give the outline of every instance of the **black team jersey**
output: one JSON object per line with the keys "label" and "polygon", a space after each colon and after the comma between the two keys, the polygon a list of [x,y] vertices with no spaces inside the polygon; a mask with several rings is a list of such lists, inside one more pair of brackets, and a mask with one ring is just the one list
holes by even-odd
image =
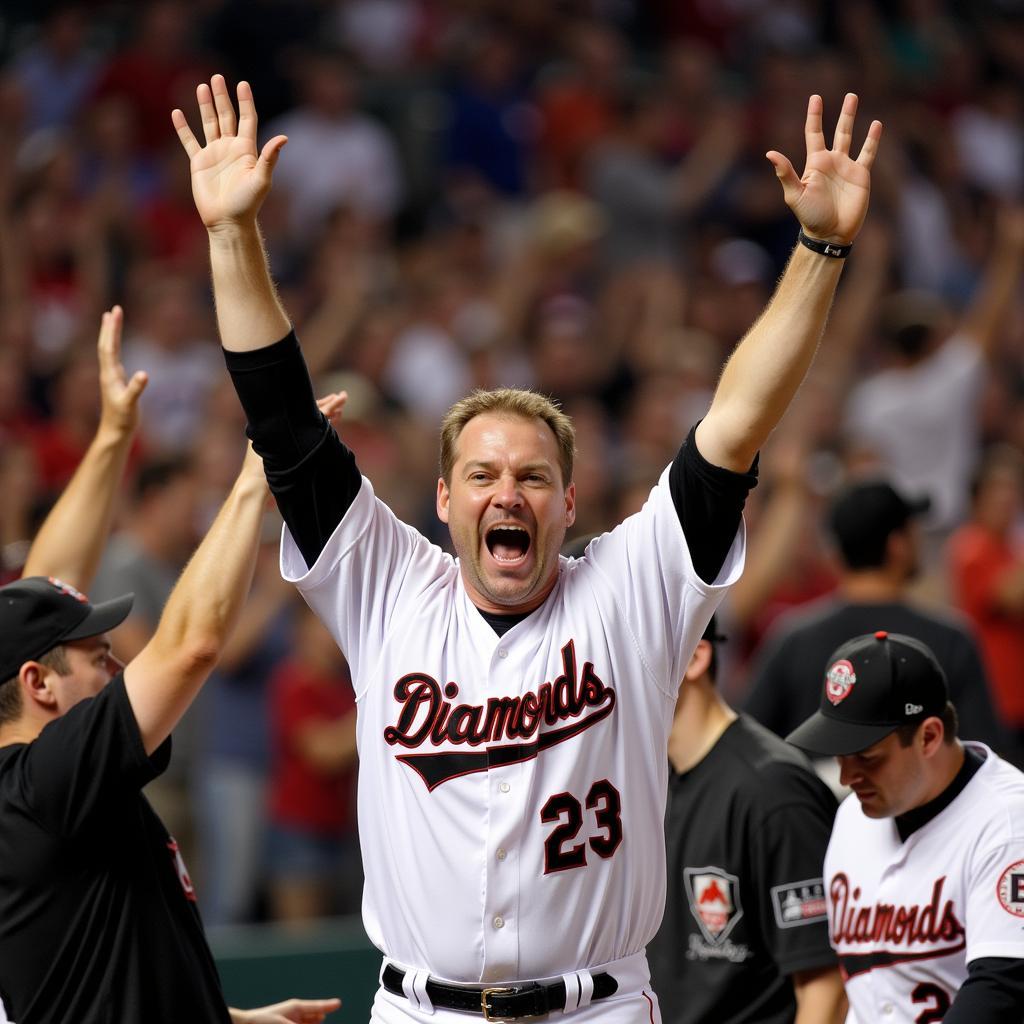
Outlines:
{"label": "black team jersey", "polygon": [[97,697],[82,701],[59,719],[47,725],[32,743],[0,747],[0,990],[10,1018],[20,1024],[154,1024],[161,1021],[225,1024],[230,1021],[213,959],[205,939],[192,885],[176,845],[140,790],[166,768],[171,753],[168,740],[150,758],[146,754],[120,674]]}
{"label": "black team jersey", "polygon": [[647,953],[665,1024],[787,1024],[794,1020],[796,1006],[790,974],[834,965],[836,961],[829,943],[822,876],[823,863],[837,802],[800,753],[748,717],[741,716],[729,726],[705,758],[684,775],[670,771],[666,821],[668,892],[664,921]]}

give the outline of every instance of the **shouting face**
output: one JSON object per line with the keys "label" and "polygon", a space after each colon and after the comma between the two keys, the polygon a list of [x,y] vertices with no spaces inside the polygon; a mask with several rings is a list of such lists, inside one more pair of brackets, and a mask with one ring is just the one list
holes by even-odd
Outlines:
{"label": "shouting face", "polygon": [[437,512],[449,529],[470,598],[481,610],[499,613],[527,613],[540,605],[556,583],[559,551],[568,527],[574,522],[575,487],[562,480],[556,436],[544,421],[488,412],[472,418],[460,432],[450,481],[438,480]]}

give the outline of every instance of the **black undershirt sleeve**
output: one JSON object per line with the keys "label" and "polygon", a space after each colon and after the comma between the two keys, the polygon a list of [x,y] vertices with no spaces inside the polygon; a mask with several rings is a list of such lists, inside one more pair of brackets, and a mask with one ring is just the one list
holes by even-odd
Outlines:
{"label": "black undershirt sleeve", "polygon": [[283,517],[308,567],[313,565],[360,490],[361,478],[353,453],[347,448],[317,407],[310,377],[294,331],[280,341],[264,348],[246,352],[224,351],[227,367],[248,421],[247,434],[263,461],[267,480]]}
{"label": "black undershirt sleeve", "polygon": [[747,496],[758,481],[758,456],[745,474],[712,465],[700,453],[695,440],[696,424],[691,430],[672,463],[669,478],[670,491],[689,549],[695,571],[704,582],[712,584],[719,574],[738,530]]}
{"label": "black undershirt sleeve", "polygon": [[1008,958],[979,958],[968,964],[968,977],[957,993],[950,1009],[943,1018],[943,1024],[1019,1024],[1024,1018],[1024,960]]}

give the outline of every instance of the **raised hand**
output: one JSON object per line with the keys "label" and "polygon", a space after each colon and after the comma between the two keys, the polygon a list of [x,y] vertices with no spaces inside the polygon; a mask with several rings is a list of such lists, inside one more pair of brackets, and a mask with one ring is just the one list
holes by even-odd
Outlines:
{"label": "raised hand", "polygon": [[197,97],[206,145],[200,145],[180,108],[172,112],[172,122],[190,161],[194,202],[205,226],[211,231],[253,222],[270,187],[273,168],[287,139],[284,135],[275,136],[257,153],[257,116],[250,85],[243,81],[238,84],[237,93],[239,115],[237,119],[224,77],[218,74],[213,76],[209,85],[202,83],[197,88]]}
{"label": "raised hand", "polygon": [[860,229],[867,211],[870,191],[870,170],[877,153],[883,125],[873,120],[856,161],[849,156],[858,101],[856,94],[848,93],[845,97],[834,135],[832,148],[828,150],[822,128],[823,103],[820,96],[812,95],[809,100],[805,126],[806,160],[802,176],[798,177],[792,164],[786,156],[774,150],[766,154],[782,184],[785,200],[808,236],[840,244],[851,243]]}
{"label": "raised hand", "polygon": [[138,404],[139,399],[148,382],[148,375],[142,371],[136,372],[129,381],[120,359],[123,310],[116,304],[112,309],[103,313],[97,346],[100,376],[101,402],[101,424],[121,434],[133,433],[138,424],[139,412]]}
{"label": "raised hand", "polygon": [[341,391],[335,393],[331,393],[317,400],[318,408],[327,418],[336,432],[340,433],[340,429],[344,407],[349,397],[347,391]]}

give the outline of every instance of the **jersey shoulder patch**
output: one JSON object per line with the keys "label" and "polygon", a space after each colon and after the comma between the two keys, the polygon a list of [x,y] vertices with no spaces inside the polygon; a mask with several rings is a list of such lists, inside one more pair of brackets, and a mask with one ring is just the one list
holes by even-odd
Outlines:
{"label": "jersey shoulder patch", "polygon": [[1000,905],[1006,912],[1016,917],[1024,917],[1024,860],[1017,860],[1006,867],[1001,873],[996,888],[996,896]]}
{"label": "jersey shoulder patch", "polygon": [[774,886],[770,891],[775,921],[778,928],[791,928],[825,921],[827,915],[823,878],[816,878]]}

